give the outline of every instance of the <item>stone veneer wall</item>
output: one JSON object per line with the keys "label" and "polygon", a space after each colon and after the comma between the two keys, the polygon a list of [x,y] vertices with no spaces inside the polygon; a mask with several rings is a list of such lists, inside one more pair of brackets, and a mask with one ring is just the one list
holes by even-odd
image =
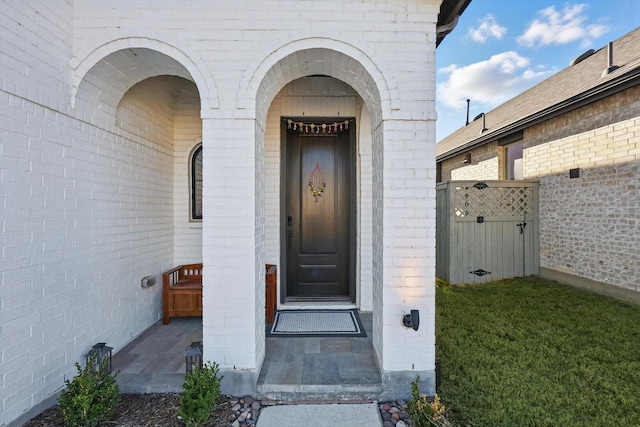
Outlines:
{"label": "stone veneer wall", "polygon": [[[526,149],[525,178],[540,180],[540,251],[541,267],[640,292],[640,256],[637,243],[640,238],[640,118],[634,118],[577,134]],[[579,178],[570,179],[569,169],[579,168]]]}
{"label": "stone veneer wall", "polygon": [[638,216],[640,205],[638,194],[640,187],[640,161],[605,167],[580,169],[580,178],[570,179],[566,172],[540,177],[540,197],[545,200],[540,206],[541,229],[540,242],[540,262],[542,267],[635,291],[640,291],[640,256],[637,251],[640,238],[640,223]]}

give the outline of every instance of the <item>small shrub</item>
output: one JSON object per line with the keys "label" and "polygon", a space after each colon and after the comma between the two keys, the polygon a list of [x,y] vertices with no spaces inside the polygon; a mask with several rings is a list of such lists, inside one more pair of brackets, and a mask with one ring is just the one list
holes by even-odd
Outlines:
{"label": "small shrub", "polygon": [[211,413],[216,410],[217,400],[220,394],[220,385],[222,377],[218,377],[219,368],[216,363],[206,362],[202,369],[198,369],[186,375],[182,393],[179,398],[179,402],[180,406],[178,412],[187,427],[197,427],[205,425],[211,419]]}
{"label": "small shrub", "polygon": [[95,357],[92,357],[86,367],[82,369],[79,363],[75,363],[78,374],[71,381],[65,380],[66,389],[62,391],[58,399],[59,405],[59,411],[66,427],[94,427],[113,416],[116,406],[120,399],[119,390],[115,377],[106,372],[107,360],[103,361],[97,373],[91,373],[91,367],[95,361]]}
{"label": "small shrub", "polygon": [[429,400],[425,394],[420,394],[418,385],[420,377],[419,376],[411,383],[412,393],[412,397],[408,402],[408,410],[415,423],[416,427],[439,426],[449,426],[450,424],[444,417],[446,409],[444,404],[442,404],[437,393],[432,401]]}

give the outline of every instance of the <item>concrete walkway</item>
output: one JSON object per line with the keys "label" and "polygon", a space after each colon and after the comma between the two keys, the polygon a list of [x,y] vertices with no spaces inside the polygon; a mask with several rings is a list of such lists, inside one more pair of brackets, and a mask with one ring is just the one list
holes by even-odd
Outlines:
{"label": "concrete walkway", "polygon": [[332,426],[367,427],[382,427],[383,423],[376,403],[368,404],[307,404],[274,406],[263,408],[257,422],[256,427],[321,427]]}

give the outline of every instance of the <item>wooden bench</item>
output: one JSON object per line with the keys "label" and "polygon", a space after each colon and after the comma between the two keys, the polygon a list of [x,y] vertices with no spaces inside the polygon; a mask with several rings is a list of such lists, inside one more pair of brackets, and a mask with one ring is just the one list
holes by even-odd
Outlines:
{"label": "wooden bench", "polygon": [[163,273],[163,324],[167,325],[172,317],[195,316],[202,316],[202,263],[194,264],[181,265]]}
{"label": "wooden bench", "polygon": [[274,315],[277,308],[277,266],[270,264],[266,264],[266,275],[265,279],[266,289],[266,323],[272,324],[274,320]]}

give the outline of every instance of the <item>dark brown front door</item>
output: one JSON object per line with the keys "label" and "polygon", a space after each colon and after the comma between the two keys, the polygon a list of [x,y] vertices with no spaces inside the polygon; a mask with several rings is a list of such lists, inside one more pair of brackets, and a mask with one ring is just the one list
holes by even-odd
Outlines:
{"label": "dark brown front door", "polygon": [[285,209],[285,237],[287,274],[286,279],[286,297],[290,299],[322,298],[353,299],[354,295],[351,277],[352,241],[351,230],[353,183],[352,139],[349,131],[327,136],[313,136],[302,134],[295,130],[288,130],[286,134]]}

